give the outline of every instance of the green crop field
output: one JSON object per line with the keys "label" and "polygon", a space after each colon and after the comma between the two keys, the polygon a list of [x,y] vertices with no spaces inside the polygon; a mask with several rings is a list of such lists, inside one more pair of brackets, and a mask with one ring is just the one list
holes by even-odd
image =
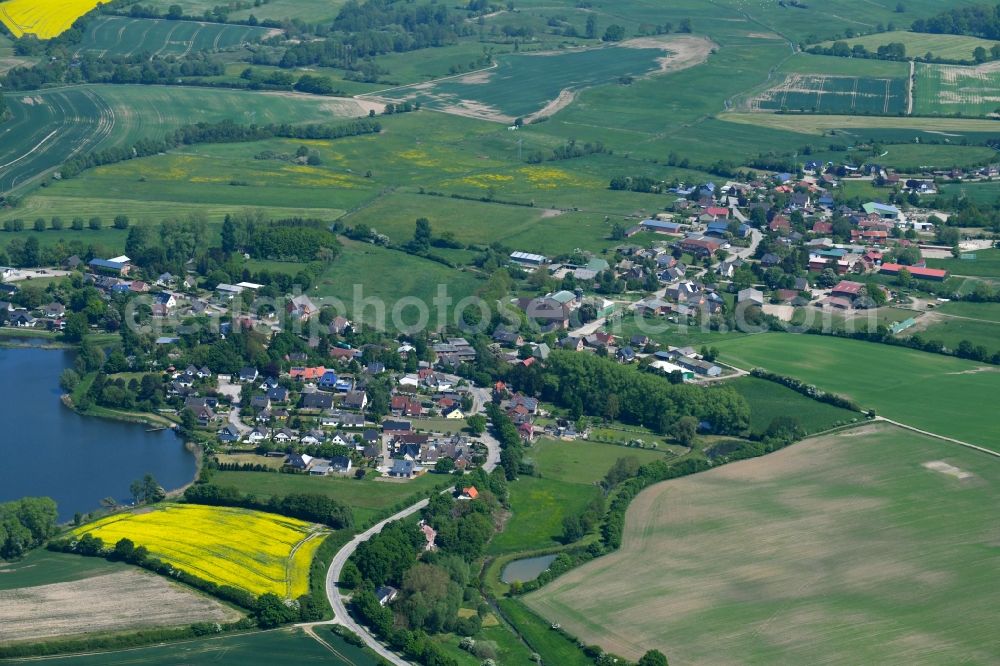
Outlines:
{"label": "green crop field", "polygon": [[181,126],[198,122],[216,122],[227,119],[249,123],[289,122],[295,124],[364,116],[361,106],[352,100],[285,94],[264,94],[255,92],[181,87],[112,85],[86,85],[36,91],[6,97],[13,117],[0,126],[0,194],[24,186],[78,154],[112,146],[127,146],[144,137],[160,137]]}
{"label": "green crop field", "polygon": [[200,51],[214,51],[264,39],[273,32],[269,29],[249,26],[186,21],[130,18],[111,16],[102,16],[89,23],[79,46],[79,52],[92,52],[105,56],[127,56],[147,53],[153,56],[181,56]]}
{"label": "green crop field", "polygon": [[317,633],[333,648],[333,652],[298,629],[286,629],[201,639],[148,647],[84,655],[14,660],[4,663],[17,664],[45,664],[75,666],[174,666],[178,664],[218,664],[222,666],[270,666],[277,663],[324,664],[331,666],[374,666],[377,662],[361,650],[346,643],[326,627],[316,627]]}
{"label": "green crop field", "polygon": [[213,476],[213,482],[223,486],[234,487],[245,493],[252,493],[259,497],[282,496],[294,493],[313,493],[325,495],[349,505],[354,511],[356,521],[361,525],[383,510],[387,509],[417,493],[423,493],[436,485],[448,481],[447,477],[429,474],[407,482],[389,481],[377,481],[373,479],[357,480],[353,478],[329,478],[262,472],[237,472],[221,471]]}
{"label": "green crop field", "polygon": [[955,275],[996,278],[1000,279],[1000,249],[975,250],[967,254],[974,255],[974,259],[949,258],[945,259],[927,259],[928,267],[944,269]]}
{"label": "green crop field", "polygon": [[[978,47],[982,47],[988,51],[996,42],[976,37],[960,35],[917,33],[906,31],[896,31],[866,35],[842,40],[852,47],[861,44],[869,51],[876,52],[880,46],[892,43],[902,43],[905,47],[907,57],[923,57],[929,52],[933,57],[949,60],[973,61],[973,51]],[[832,46],[832,41],[822,44],[826,47]],[[949,9],[954,7],[949,3]]]}
{"label": "green crop field", "polygon": [[867,59],[844,58],[815,55],[803,52],[799,52],[781,63],[775,73],[784,74],[819,75],[870,78],[906,79],[909,73],[907,63],[894,61]]}
{"label": "green crop field", "polygon": [[806,433],[815,433],[862,418],[860,414],[811,399],[777,383],[753,377],[742,377],[720,384],[734,389],[749,402],[751,419],[750,428],[752,432],[760,433],[765,431],[773,420],[778,417],[794,417]]}
{"label": "green crop field", "polygon": [[[248,9],[232,9],[226,16],[231,20],[244,21],[252,15],[259,20],[274,20],[297,19],[310,23],[333,20],[345,0],[270,0],[260,3],[252,2]],[[221,3],[216,0],[151,0],[143,5],[158,8],[162,13],[166,13],[171,5],[181,6],[184,15],[199,17],[221,5],[226,6],[231,3]]]}
{"label": "green crop field", "polygon": [[983,116],[997,113],[1000,108],[1000,71],[989,65],[976,67],[917,64],[914,109],[917,114],[959,114],[973,116]]}
{"label": "green crop field", "polygon": [[996,133],[996,121],[984,119],[898,117],[859,117],[832,115],[806,114],[774,114],[733,112],[720,115],[721,119],[732,123],[753,125],[758,127],[807,134],[822,134],[831,130],[902,130],[910,132],[911,139],[925,134],[956,136],[959,141],[964,133]]}
{"label": "green crop field", "polygon": [[[504,122],[538,113],[548,115],[559,109],[542,110],[557,99],[563,91],[576,91],[598,85],[611,83],[625,76],[637,77],[659,70],[664,49],[670,49],[671,41],[663,40],[661,49],[656,47],[657,42],[650,40],[635,48],[621,46],[529,54],[525,53],[500,57],[494,69],[453,77],[430,84],[398,88],[377,92],[370,95],[380,99],[418,101],[430,108]],[[698,59],[708,55],[707,43],[686,39],[678,49],[694,51],[694,55],[685,55],[685,66],[695,65]]]}
{"label": "green crop field", "polygon": [[115,563],[99,558],[84,558],[76,555],[52,552],[42,549],[31,550],[23,559],[8,562],[0,560],[0,590],[9,590],[24,587],[31,587],[79,580],[90,577],[130,569],[127,565]]}
{"label": "green crop field", "polygon": [[111,133],[115,125],[114,115],[109,105],[95,92],[86,88],[68,88],[52,91],[36,91],[15,96],[6,95],[11,118],[0,126],[0,194],[30,183],[39,175],[62,164],[67,159],[84,151],[91,150],[103,142]]}
{"label": "green crop field", "polygon": [[873,425],[812,439],[757,459],[730,464],[705,473],[657,484],[641,493],[628,509],[622,548],[566,574],[526,597],[526,605],[583,641],[634,660],[651,648],[661,649],[673,663],[695,664],[852,663],[990,663],[1000,650],[995,575],[1000,559],[996,546],[995,507],[1000,500],[1000,466],[993,457],[886,425]]}
{"label": "green crop field", "polygon": [[1000,369],[946,356],[861,341],[823,336],[768,333],[717,342],[722,360],[742,368],[760,367],[814,384],[823,389],[850,397],[864,408],[875,408],[878,414],[914,427],[1000,451],[1000,430],[994,427],[992,415],[983,410],[979,398],[1000,391]]}
{"label": "green crop field", "polygon": [[764,111],[791,110],[834,113],[881,114],[896,114],[906,110],[907,83],[905,79],[895,78],[866,78],[846,76],[832,76],[812,74],[787,75],[782,83],[768,90],[750,102],[751,108]]}

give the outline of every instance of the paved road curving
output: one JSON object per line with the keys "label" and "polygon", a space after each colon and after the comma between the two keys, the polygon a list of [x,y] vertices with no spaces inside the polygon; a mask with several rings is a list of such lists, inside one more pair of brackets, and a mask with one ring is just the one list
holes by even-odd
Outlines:
{"label": "paved road curving", "polygon": [[327,572],[326,585],[326,593],[334,614],[334,622],[343,625],[358,635],[369,648],[391,663],[397,666],[410,666],[408,662],[391,651],[351,617],[347,610],[345,602],[337,584],[344,566],[360,544],[368,540],[380,532],[387,524],[407,517],[420,510],[428,504],[429,500],[425,499],[378,523],[364,532],[357,535],[335,555]]}
{"label": "paved road curving", "polygon": [[[350,616],[338,585],[343,568],[360,544],[367,541],[380,532],[388,524],[408,517],[427,506],[430,500],[424,499],[384,520],[356,536],[336,553],[327,572],[326,583],[326,594],[334,615],[332,622],[343,625],[358,635],[368,647],[395,666],[410,666],[408,662],[390,650],[365,628]],[[483,434],[482,439],[489,451],[487,461],[482,468],[489,473],[497,466],[499,459],[500,443],[488,432]],[[477,413],[489,397],[489,389],[475,389],[473,394],[476,402]]]}

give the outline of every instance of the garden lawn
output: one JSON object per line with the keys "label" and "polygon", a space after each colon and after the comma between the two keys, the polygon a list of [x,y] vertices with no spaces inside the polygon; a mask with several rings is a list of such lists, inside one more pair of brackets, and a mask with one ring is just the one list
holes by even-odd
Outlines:
{"label": "garden lawn", "polygon": [[1000,451],[1000,434],[991,411],[984,408],[984,396],[1000,395],[1000,368],[945,356],[874,343],[825,336],[766,333],[717,343],[723,361],[745,369],[760,367],[814,384],[821,388],[853,399],[863,408],[874,408],[878,414],[914,427]]}

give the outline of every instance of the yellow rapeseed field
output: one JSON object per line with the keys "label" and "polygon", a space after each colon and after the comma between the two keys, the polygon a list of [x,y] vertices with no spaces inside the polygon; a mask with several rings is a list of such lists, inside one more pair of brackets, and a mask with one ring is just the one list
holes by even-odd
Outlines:
{"label": "yellow rapeseed field", "polygon": [[322,541],[323,531],[306,522],[273,514],[243,509],[182,504],[168,504],[151,510],[116,514],[78,528],[73,533],[76,538],[88,533],[103,540],[106,546],[112,546],[122,538],[128,538],[138,545],[145,546],[153,556],[195,576],[219,584],[243,589],[255,595],[271,592],[292,599],[308,592],[310,562]]}
{"label": "yellow rapeseed field", "polygon": [[9,0],[0,3],[0,19],[17,38],[30,33],[41,39],[50,39],[69,29],[76,20],[107,0]]}

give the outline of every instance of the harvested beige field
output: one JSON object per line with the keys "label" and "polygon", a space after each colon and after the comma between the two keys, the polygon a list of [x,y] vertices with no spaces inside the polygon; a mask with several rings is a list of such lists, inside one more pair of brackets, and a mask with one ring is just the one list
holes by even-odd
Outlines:
{"label": "harvested beige field", "polygon": [[998,129],[995,121],[983,119],[896,117],[860,116],[856,117],[841,115],[798,114],[726,112],[719,115],[719,119],[724,121],[808,134],[821,135],[832,129],[870,128],[874,129],[893,128],[932,132],[994,132]]}
{"label": "harvested beige field", "polygon": [[656,59],[660,66],[659,74],[679,71],[703,63],[718,45],[705,37],[686,35],[673,35],[668,37],[643,37],[630,39],[620,43],[621,47],[638,49],[657,48],[667,52],[665,56]]}
{"label": "harvested beige field", "polygon": [[653,486],[639,495],[628,510],[622,549],[564,575],[526,598],[528,605],[581,640],[635,660],[651,647],[662,650],[673,664],[889,664],[993,663],[1000,652],[1000,591],[994,578],[1000,567],[1000,529],[995,508],[1000,505],[1000,464],[991,457],[881,423],[811,440],[767,456]]}
{"label": "harvested beige field", "polygon": [[153,574],[137,570],[128,570],[70,582],[0,591],[0,643],[27,642],[86,634],[118,632],[142,628],[182,626],[197,622],[231,622],[241,617],[238,612],[206,596],[188,590]]}

